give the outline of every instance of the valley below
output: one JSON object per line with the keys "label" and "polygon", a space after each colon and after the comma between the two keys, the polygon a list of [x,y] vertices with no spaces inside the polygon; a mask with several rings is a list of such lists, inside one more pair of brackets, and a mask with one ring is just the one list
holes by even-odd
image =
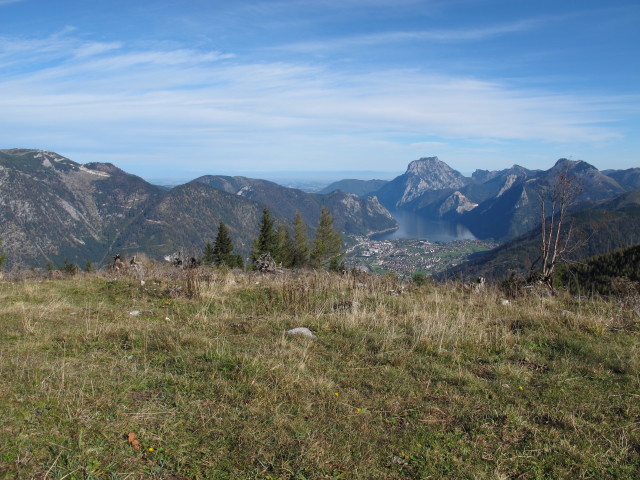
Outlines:
{"label": "valley below", "polygon": [[475,254],[495,248],[498,244],[489,240],[457,240],[446,242],[432,242],[422,239],[413,239],[409,238],[376,240],[372,238],[358,237],[355,245],[347,249],[345,256],[345,263],[347,267],[380,274],[391,273],[404,277],[417,273],[427,275],[432,275],[461,264]]}

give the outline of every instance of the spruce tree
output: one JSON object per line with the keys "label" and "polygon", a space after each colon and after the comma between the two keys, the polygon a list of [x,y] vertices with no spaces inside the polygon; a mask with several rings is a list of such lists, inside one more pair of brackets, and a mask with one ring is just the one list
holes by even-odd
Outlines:
{"label": "spruce tree", "polygon": [[251,261],[254,262],[264,253],[269,253],[272,257],[276,254],[277,248],[277,237],[274,228],[274,222],[271,216],[268,208],[264,208],[260,226],[259,236],[254,240],[253,249],[251,256]]}
{"label": "spruce tree", "polygon": [[205,265],[211,266],[215,265],[215,261],[214,248],[209,241],[207,243],[204,248],[203,252],[203,256],[201,262]]}
{"label": "spruce tree", "polygon": [[308,264],[310,252],[307,230],[307,227],[300,214],[297,210],[293,224],[293,239],[291,261],[291,266],[295,268],[302,268]]}
{"label": "spruce tree", "polygon": [[311,263],[317,267],[324,267],[337,271],[340,267],[342,256],[342,239],[340,233],[333,228],[333,224],[334,220],[328,208],[323,207],[321,213],[315,238],[314,247],[311,253]]}
{"label": "spruce tree", "polygon": [[233,246],[228,229],[224,223],[220,222],[217,235],[215,241],[213,248],[213,252],[214,262],[217,267],[224,263],[226,264],[229,256],[233,250]]}
{"label": "spruce tree", "polygon": [[276,256],[273,258],[276,262],[287,268],[291,267],[292,259],[292,241],[287,227],[282,222],[278,224],[278,226],[276,233],[277,241],[277,245]]}
{"label": "spruce tree", "polygon": [[205,247],[203,261],[207,264],[219,267],[224,265],[230,268],[243,268],[244,263],[241,255],[232,253],[234,248],[227,226],[222,222],[220,222],[217,235],[213,247],[209,242]]}

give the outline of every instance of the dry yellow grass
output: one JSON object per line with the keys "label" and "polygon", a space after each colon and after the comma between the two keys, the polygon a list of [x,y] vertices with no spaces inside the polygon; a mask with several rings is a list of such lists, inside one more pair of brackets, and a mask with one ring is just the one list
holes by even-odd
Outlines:
{"label": "dry yellow grass", "polygon": [[[7,478],[477,478],[632,478],[640,473],[640,438],[638,312],[613,299],[576,300],[568,296],[548,297],[532,294],[505,302],[500,290],[490,288],[477,295],[451,285],[418,287],[389,277],[336,275],[319,272],[290,272],[269,277],[253,273],[204,270],[187,273],[151,265],[143,278],[115,277],[107,272],[55,280],[30,280],[0,283],[0,408],[0,474]],[[286,335],[288,328],[308,326],[318,337],[314,340]],[[126,437],[134,432],[142,448],[136,451]]]}

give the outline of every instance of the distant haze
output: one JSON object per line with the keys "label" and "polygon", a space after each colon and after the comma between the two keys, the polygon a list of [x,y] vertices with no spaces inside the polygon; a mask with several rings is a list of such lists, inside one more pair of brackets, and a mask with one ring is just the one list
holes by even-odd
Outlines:
{"label": "distant haze", "polygon": [[[373,179],[390,180],[404,172],[407,167],[394,172],[362,171],[316,171],[302,172],[298,171],[270,172],[266,171],[244,172],[233,174],[225,174],[231,176],[244,176],[250,178],[258,178],[268,180],[282,185],[305,189],[304,185],[313,185],[319,188],[312,188],[312,190],[316,190],[336,181],[344,179],[350,179],[369,180]],[[141,175],[145,180],[158,185],[178,185],[189,181],[199,176],[195,173],[192,177],[150,174],[152,175]],[[218,172],[207,172],[211,174],[218,174]]]}

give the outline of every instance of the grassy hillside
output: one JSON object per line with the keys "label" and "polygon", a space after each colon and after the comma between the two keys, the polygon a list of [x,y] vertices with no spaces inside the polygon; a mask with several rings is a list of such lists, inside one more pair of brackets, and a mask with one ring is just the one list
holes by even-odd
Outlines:
{"label": "grassy hillside", "polygon": [[[311,479],[498,478],[638,478],[640,474],[640,428],[638,323],[640,319],[639,303],[531,295],[506,301],[500,292],[489,290],[475,295],[451,286],[399,286],[393,278],[333,276],[325,273],[291,273],[274,276],[205,270],[188,273],[147,265],[145,279],[97,274],[52,280],[34,279],[0,283],[0,473],[1,478]],[[315,331],[316,339],[285,335],[286,330],[303,326]]]}

